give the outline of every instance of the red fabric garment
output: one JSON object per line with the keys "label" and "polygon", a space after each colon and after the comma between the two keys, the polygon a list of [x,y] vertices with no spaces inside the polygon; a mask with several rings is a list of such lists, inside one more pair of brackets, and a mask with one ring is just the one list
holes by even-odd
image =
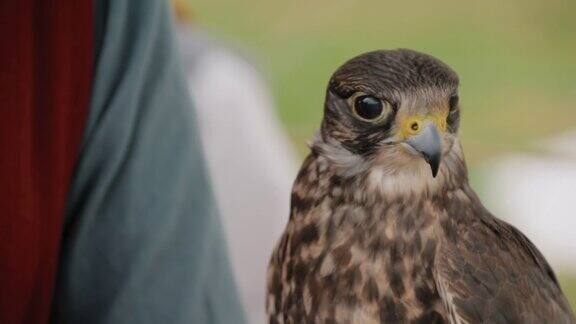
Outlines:
{"label": "red fabric garment", "polygon": [[29,0],[2,0],[0,4],[0,237],[0,323],[47,323],[49,318],[66,197],[81,139],[89,103],[92,75],[93,53],[93,7],[91,1],[62,0],[57,1]]}

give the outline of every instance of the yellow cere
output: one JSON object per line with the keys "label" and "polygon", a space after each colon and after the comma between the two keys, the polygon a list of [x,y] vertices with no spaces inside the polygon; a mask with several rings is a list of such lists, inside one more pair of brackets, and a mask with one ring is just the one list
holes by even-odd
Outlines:
{"label": "yellow cere", "polygon": [[447,124],[446,122],[447,116],[444,114],[438,113],[440,114],[428,115],[424,115],[410,116],[405,118],[401,123],[400,131],[400,135],[404,138],[411,136],[416,135],[421,131],[423,126],[426,121],[430,121],[437,125],[439,131],[444,132],[446,131]]}

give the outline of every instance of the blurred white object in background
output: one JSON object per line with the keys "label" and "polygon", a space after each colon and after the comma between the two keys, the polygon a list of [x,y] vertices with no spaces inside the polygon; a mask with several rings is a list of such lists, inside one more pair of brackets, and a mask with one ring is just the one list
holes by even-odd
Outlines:
{"label": "blurred white object in background", "polygon": [[179,38],[183,59],[186,66],[190,92],[197,113],[203,146],[208,162],[208,167],[226,234],[235,277],[249,321],[253,323],[266,323],[265,308],[266,273],[269,259],[274,246],[281,234],[289,216],[289,206],[292,183],[296,173],[294,154],[275,115],[275,110],[268,89],[256,69],[243,58],[199,32],[194,31],[194,26],[182,25],[179,32]]}
{"label": "blurred white object in background", "polygon": [[559,136],[539,145],[545,151],[536,153],[522,153],[509,155],[492,163],[485,169],[486,173],[485,187],[483,193],[493,213],[516,226],[538,247],[555,269],[562,271],[576,271],[576,211],[575,207],[576,197],[576,130]]}

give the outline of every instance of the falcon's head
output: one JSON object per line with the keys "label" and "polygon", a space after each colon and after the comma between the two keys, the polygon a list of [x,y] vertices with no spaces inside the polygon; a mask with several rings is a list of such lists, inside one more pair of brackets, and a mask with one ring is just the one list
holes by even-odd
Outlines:
{"label": "falcon's head", "polygon": [[334,73],[328,85],[324,115],[320,135],[314,142],[314,146],[340,168],[343,174],[353,175],[365,171],[372,183],[395,192],[409,190],[413,192],[425,189],[431,190],[455,181],[454,177],[465,178],[466,172],[457,135],[459,120],[458,76],[450,67],[432,56],[406,49],[382,50],[366,53],[349,60]]}

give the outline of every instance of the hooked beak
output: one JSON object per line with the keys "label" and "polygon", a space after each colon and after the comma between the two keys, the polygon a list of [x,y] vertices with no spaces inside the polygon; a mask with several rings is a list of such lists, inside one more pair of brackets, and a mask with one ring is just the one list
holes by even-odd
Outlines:
{"label": "hooked beak", "polygon": [[427,122],[420,133],[412,136],[405,141],[408,144],[421,155],[430,166],[432,172],[432,176],[435,178],[438,172],[441,160],[441,138],[437,126],[432,122]]}

